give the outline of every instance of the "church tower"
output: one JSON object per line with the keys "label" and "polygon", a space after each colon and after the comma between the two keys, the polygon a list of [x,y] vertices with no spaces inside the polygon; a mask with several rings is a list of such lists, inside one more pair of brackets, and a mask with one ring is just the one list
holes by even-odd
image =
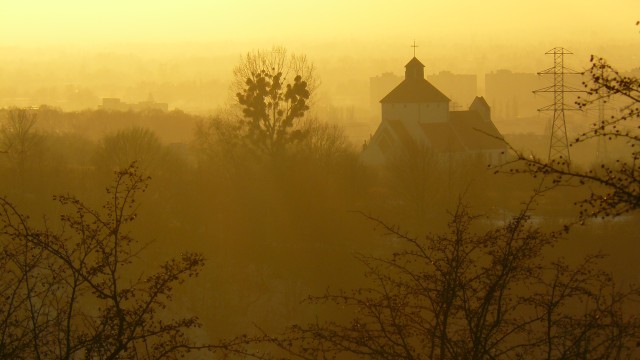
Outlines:
{"label": "church tower", "polygon": [[382,120],[401,120],[407,127],[413,127],[420,123],[445,122],[448,118],[450,100],[441,92],[425,79],[424,72],[425,66],[414,56],[405,66],[405,79],[385,97],[380,101],[382,105]]}
{"label": "church tower", "polygon": [[469,110],[478,112],[485,121],[491,121],[491,115],[490,108],[484,97],[480,96],[476,96],[469,108]]}
{"label": "church tower", "polygon": [[424,70],[425,66],[414,56],[405,66],[405,80],[417,80],[424,79]]}
{"label": "church tower", "polygon": [[361,159],[366,163],[374,165],[384,164],[390,156],[400,151],[408,151],[408,154],[414,154],[425,146],[436,154],[446,155],[446,160],[450,162],[453,157],[475,156],[479,154],[485,157],[488,163],[498,163],[506,147],[499,132],[491,120],[490,108],[485,99],[477,96],[468,111],[449,111],[450,99],[425,79],[425,66],[414,56],[405,66],[405,79],[381,100],[382,118],[378,128],[364,148]]}

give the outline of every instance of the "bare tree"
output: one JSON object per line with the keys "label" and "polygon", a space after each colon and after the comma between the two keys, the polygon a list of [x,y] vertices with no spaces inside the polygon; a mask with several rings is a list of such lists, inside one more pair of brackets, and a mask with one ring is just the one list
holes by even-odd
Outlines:
{"label": "bare tree", "polygon": [[320,84],[316,74],[315,65],[303,54],[297,54],[291,53],[285,48],[281,46],[275,46],[268,50],[254,50],[244,55],[237,66],[233,69],[233,83],[232,87],[234,95],[243,91],[246,87],[247,80],[264,71],[272,77],[280,73],[282,78],[286,81],[290,82],[298,75],[306,81],[311,98]]}
{"label": "bare tree", "polygon": [[197,160],[201,168],[208,168],[215,169],[217,178],[221,176],[229,180],[241,175],[238,172],[242,164],[247,162],[245,158],[248,154],[244,141],[242,133],[242,124],[236,121],[231,120],[225,114],[221,114],[196,124],[192,146],[194,147]]}
{"label": "bare tree", "polygon": [[156,273],[147,274],[139,267],[140,256],[146,245],[139,242],[131,236],[127,226],[137,217],[137,196],[147,188],[148,180],[133,165],[116,173],[113,184],[107,188],[107,199],[101,208],[95,210],[70,194],[54,197],[66,210],[60,216],[62,230],[55,231],[47,226],[40,230],[6,198],[0,198],[0,271],[4,272],[0,280],[0,358],[25,359],[150,359],[175,358],[193,349],[207,346],[195,346],[189,338],[187,330],[200,326],[196,317],[174,319],[162,311],[170,301],[175,286],[198,274],[204,263],[202,255],[188,252],[161,265]]}
{"label": "bare tree", "polygon": [[41,141],[41,138],[34,128],[37,122],[36,113],[26,109],[16,108],[11,108],[7,113],[7,117],[0,127],[0,150],[7,153],[11,162],[19,173],[23,172],[29,159],[33,154]]}
{"label": "bare tree", "polygon": [[313,64],[307,61],[306,56],[287,55],[285,48],[274,48],[271,52],[259,51],[248,53],[234,70],[236,96],[238,103],[242,108],[242,115],[245,120],[246,134],[251,144],[264,153],[273,156],[282,153],[287,145],[303,138],[304,134],[301,130],[296,128],[297,123],[305,114],[309,107],[309,102],[316,85]]}
{"label": "bare tree", "polygon": [[139,167],[148,174],[157,168],[166,155],[165,150],[157,135],[149,129],[138,127],[131,128],[122,130],[106,135],[101,141],[94,158],[97,167],[105,169],[110,172],[127,167],[131,162],[136,162]]}
{"label": "bare tree", "polygon": [[[270,336],[264,333],[255,337],[239,338],[231,349],[259,358],[331,359],[336,358],[396,359],[624,359],[637,357],[636,343],[640,338],[640,322],[632,307],[639,295],[638,288],[621,289],[597,266],[598,255],[587,257],[579,266],[571,266],[562,261],[544,261],[543,253],[559,240],[563,232],[544,232],[529,223],[528,207],[506,224],[481,232],[474,231],[481,218],[471,214],[467,206],[460,204],[453,214],[447,232],[421,239],[410,236],[376,219],[371,218],[393,241],[393,253],[386,257],[360,255],[358,259],[365,266],[368,284],[350,291],[332,291],[307,299],[310,304],[333,305],[339,315],[332,319],[289,327],[282,336]],[[274,345],[276,349],[270,352],[257,351],[264,343]]]}
{"label": "bare tree", "polygon": [[298,145],[296,149],[314,160],[318,162],[328,162],[335,161],[337,157],[353,153],[353,149],[345,132],[344,128],[336,124],[331,124],[321,121],[316,118],[305,118],[300,125],[300,129],[305,135],[304,139]]}
{"label": "bare tree", "polygon": [[617,140],[625,143],[630,151],[612,161],[601,163],[589,169],[583,170],[575,168],[568,169],[565,165],[554,161],[548,162],[534,156],[528,156],[513,148],[512,149],[516,156],[516,160],[507,164],[510,172],[549,176],[553,179],[553,183],[574,186],[589,184],[592,190],[589,197],[579,202],[581,218],[597,216],[612,216],[624,214],[640,208],[640,132],[636,123],[640,118],[640,79],[622,74],[601,58],[592,55],[591,66],[587,72],[588,78],[584,83],[587,89],[587,97],[578,100],[577,104],[583,108],[602,99],[606,101],[614,98],[625,103],[620,110],[620,114],[592,124],[592,128],[573,139],[573,145],[603,139],[609,141]]}

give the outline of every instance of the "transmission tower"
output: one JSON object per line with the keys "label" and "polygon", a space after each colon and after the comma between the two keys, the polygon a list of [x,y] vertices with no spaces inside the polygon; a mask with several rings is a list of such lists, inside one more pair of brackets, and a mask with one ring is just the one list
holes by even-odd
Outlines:
{"label": "transmission tower", "polygon": [[569,168],[570,160],[569,144],[566,130],[565,111],[581,110],[578,108],[565,104],[565,93],[572,92],[584,92],[584,91],[564,84],[564,75],[571,74],[582,74],[582,73],[568,68],[564,66],[564,56],[573,53],[561,47],[556,47],[546,52],[545,54],[554,56],[554,66],[538,73],[538,75],[553,75],[554,79],[553,85],[540,89],[534,91],[534,93],[553,93],[554,102],[537,110],[540,111],[553,111],[553,117],[551,125],[551,134],[548,157],[548,162],[554,161]]}
{"label": "transmission tower", "polygon": [[[607,101],[606,99],[611,100],[612,96],[611,95],[607,95],[605,89],[600,89],[598,92],[598,102],[597,106],[598,112],[598,121],[597,126],[599,127],[604,125],[606,120],[606,112],[615,111],[615,108],[609,105],[606,105]],[[606,162],[608,159],[607,141],[607,137],[603,136],[597,136],[596,160],[599,162]],[[600,76],[603,80],[605,77],[604,68],[600,68]]]}

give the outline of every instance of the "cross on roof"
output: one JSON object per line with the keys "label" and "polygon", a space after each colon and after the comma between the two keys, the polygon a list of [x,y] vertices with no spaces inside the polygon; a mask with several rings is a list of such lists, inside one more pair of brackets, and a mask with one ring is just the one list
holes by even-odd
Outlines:
{"label": "cross on roof", "polygon": [[414,44],[409,46],[413,48],[413,54],[415,58],[415,52],[417,47],[420,47],[417,45],[416,44],[414,39],[413,43]]}

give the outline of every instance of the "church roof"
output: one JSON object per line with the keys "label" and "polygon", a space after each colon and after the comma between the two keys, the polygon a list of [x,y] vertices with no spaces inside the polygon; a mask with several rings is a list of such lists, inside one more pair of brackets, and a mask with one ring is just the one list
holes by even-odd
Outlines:
{"label": "church roof", "polygon": [[[448,111],[448,116],[435,115],[427,121],[422,121],[420,115],[412,114],[405,112],[389,112],[400,118],[392,119],[384,118],[371,140],[371,144],[365,150],[364,154],[372,161],[380,161],[377,154],[385,155],[396,145],[411,151],[426,146],[438,153],[480,153],[506,150],[506,146],[502,136],[490,118],[490,108],[486,100],[482,97],[476,97],[468,111]],[[415,56],[406,64],[405,79],[383,98],[379,101],[384,104],[435,103],[447,104],[451,100],[424,78],[424,66]]]}
{"label": "church roof", "polygon": [[444,102],[448,102],[451,100],[425,79],[405,79],[379,102],[384,103],[423,103]]}
{"label": "church roof", "polygon": [[442,153],[456,153],[465,151],[465,146],[453,127],[449,122],[440,122],[438,123],[422,123],[420,124],[423,131],[424,135],[428,140],[429,144],[434,151]]}
{"label": "church roof", "polygon": [[424,68],[426,66],[423,64],[414,56],[405,66],[405,67],[416,66],[420,66]]}
{"label": "church roof", "polygon": [[475,104],[479,105],[483,105],[485,107],[489,108],[489,106],[487,102],[486,101],[483,96],[476,96],[474,100],[473,101],[471,106],[473,106]]}
{"label": "church roof", "polygon": [[451,101],[445,95],[424,78],[424,65],[414,56],[405,66],[405,79],[395,88],[382,99],[379,101],[382,103],[441,103]]}
{"label": "church roof", "polygon": [[389,120],[388,123],[400,142],[410,151],[414,151],[418,149],[418,144],[417,144],[408,130],[400,120]]}
{"label": "church roof", "polygon": [[400,120],[387,120],[388,128],[394,135],[398,142],[408,150],[412,151],[418,149],[420,144],[425,142],[437,153],[457,153],[469,151],[502,150],[506,148],[500,133],[491,121],[485,121],[477,111],[451,111],[449,121],[443,122],[428,122],[418,123],[422,133],[412,134]]}
{"label": "church roof", "polygon": [[468,150],[493,150],[506,148],[502,135],[491,121],[485,121],[479,113],[475,111],[451,111],[449,122]]}

